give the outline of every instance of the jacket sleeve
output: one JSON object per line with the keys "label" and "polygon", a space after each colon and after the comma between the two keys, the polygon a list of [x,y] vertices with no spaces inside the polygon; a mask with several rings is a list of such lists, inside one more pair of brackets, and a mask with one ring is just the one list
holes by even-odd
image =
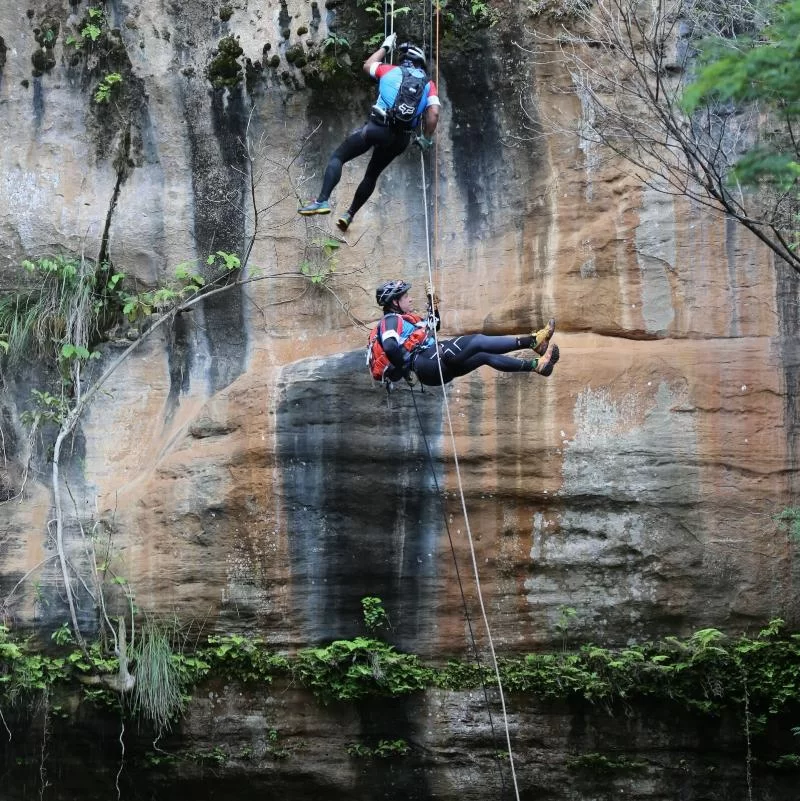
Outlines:
{"label": "jacket sleeve", "polygon": [[394,314],[390,314],[385,316],[381,321],[379,328],[379,335],[381,344],[388,359],[395,368],[403,369],[405,352],[400,341],[400,333],[402,332],[403,322],[402,318]]}
{"label": "jacket sleeve", "polygon": [[383,341],[383,346],[387,357],[394,367],[402,370],[404,366],[404,350],[396,339],[391,338]]}

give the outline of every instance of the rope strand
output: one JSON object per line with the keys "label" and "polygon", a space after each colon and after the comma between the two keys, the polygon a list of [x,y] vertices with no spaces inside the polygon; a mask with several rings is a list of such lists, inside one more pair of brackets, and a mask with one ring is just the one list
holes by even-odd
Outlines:
{"label": "rope strand", "polygon": [[[516,774],[504,693],[491,631],[482,595],[480,579],[472,534],[468,514],[458,458],[456,443],[442,369],[441,358],[437,358],[444,406],[453,455],[454,464],[467,537],[470,551],[476,589],[498,688],[504,725],[512,779],[516,801],[520,801],[520,797]],[[432,243],[436,238],[436,230],[431,234],[428,214],[427,185],[424,156],[420,150],[420,157],[425,224],[428,279],[432,288],[434,285],[432,263]],[[438,5],[436,10],[437,36],[435,51],[436,74],[438,79]],[[438,333],[434,327],[433,334],[437,355],[439,347]],[[433,186],[438,190],[437,172],[433,173]]]}
{"label": "rope strand", "polygon": [[[483,664],[474,631],[471,616],[469,612],[453,539],[450,529],[444,497],[437,478],[433,458],[425,432],[420,412],[416,400],[416,394],[412,387],[411,392],[413,402],[430,467],[436,493],[439,503],[449,542],[466,621],[476,664],[479,669],[479,676],[487,710],[492,737],[492,741],[496,743],[497,737],[486,684],[483,673]],[[501,798],[506,799],[506,782],[499,760],[499,756],[495,755],[501,786]]]}
{"label": "rope strand", "polygon": [[[443,400],[452,448],[457,481],[473,569],[475,583],[500,698],[512,779],[516,801],[520,801],[520,797],[515,768],[507,713],[503,688],[487,614],[483,600],[475,550],[465,499],[452,422],[440,358],[438,361]],[[432,238],[429,224],[425,165],[422,150],[420,155],[425,223],[427,265],[429,282],[433,288],[432,249],[436,243],[436,230],[438,226],[438,214],[437,147],[434,151],[434,234]],[[438,68],[439,10],[437,0],[425,0],[430,3],[428,13],[423,9],[423,41],[427,40],[428,52],[434,58],[436,83],[438,88],[439,73]],[[386,37],[394,32],[394,0],[385,0],[384,11],[384,30]],[[444,501],[438,488],[433,462],[416,405],[415,392],[412,396],[434,476],[435,487],[442,503],[448,537],[450,533]],[[479,659],[479,654],[456,561],[456,570],[470,632],[475,651]],[[438,334],[434,325],[433,334],[437,354],[439,346]],[[493,733],[493,723],[487,694],[486,701]],[[454,561],[456,556],[452,538],[450,538]],[[434,47],[434,5],[436,39]],[[481,676],[485,694],[486,689]],[[391,9],[387,15],[386,8]]]}
{"label": "rope strand", "polygon": [[[437,358],[442,389],[443,402],[452,447],[454,464],[467,537],[470,550],[473,571],[481,613],[485,628],[498,688],[506,736],[506,740],[516,801],[520,801],[509,728],[507,712],[502,682],[491,632],[482,594],[476,556],[463,487],[452,421],[442,371],[441,358]],[[427,205],[426,181],[424,161],[424,155],[420,152],[421,163],[426,232],[428,243],[426,250],[429,281],[433,287],[433,278],[431,262],[430,239]],[[434,328],[435,345],[438,353],[438,334]]]}

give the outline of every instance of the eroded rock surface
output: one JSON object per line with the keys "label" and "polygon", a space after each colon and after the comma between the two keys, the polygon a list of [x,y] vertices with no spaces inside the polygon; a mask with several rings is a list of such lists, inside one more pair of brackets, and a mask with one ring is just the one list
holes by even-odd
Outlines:
{"label": "eroded rock surface", "polygon": [[[142,288],[168,280],[176,265],[222,251],[242,254],[255,236],[246,275],[255,280],[215,296],[151,335],[122,363],[84,414],[64,464],[68,548],[77,565],[87,568],[79,527],[97,533],[142,610],[203,622],[208,631],[254,633],[285,650],[361,632],[361,597],[383,598],[397,646],[438,660],[470,653],[455,558],[472,620],[480,619],[454,457],[458,464],[492,636],[501,654],[562,647],[564,610],[569,609],[568,641],[620,644],[708,627],[748,631],[777,616],[798,625],[796,546],[773,516],[794,503],[797,489],[798,281],[747,233],[687,201],[648,189],[564,132],[586,113],[563,64],[535,62],[530,29],[537,23],[522,4],[500,3],[501,23],[460,47],[446,42],[438,80],[444,105],[435,156],[423,160],[430,215],[424,213],[419,151],[411,149],[382,176],[376,194],[341,238],[331,218],[299,218],[296,203],[315,194],[329,153],[364,118],[372,97],[368,82],[346,70],[332,78],[285,56],[293,46],[310,53],[332,33],[353,39],[341,63],[362,61],[370,18],[353,4],[239,0],[224,21],[217,3],[116,2],[105,7],[104,55],[78,54],[65,38],[83,25],[88,6],[62,1],[0,7],[0,290],[13,291],[29,283],[20,260],[61,251],[109,260]],[[440,391],[386,393],[373,387],[362,361],[378,281],[397,276],[412,280],[419,306],[427,274],[426,223],[431,226],[433,262],[443,313],[443,333],[526,333],[555,315],[562,358],[552,378],[480,371],[447,387],[449,417]],[[53,370],[28,364],[2,374],[0,509],[3,615],[13,626],[46,634],[67,619],[52,537],[51,426],[30,439],[22,419],[33,390],[55,387]],[[458,698],[427,698],[407,714],[413,734],[452,766],[425,756],[400,780],[386,767],[387,798],[476,797],[475,777],[491,771],[491,749],[469,727],[469,714],[447,712]],[[543,752],[613,735],[567,712],[530,709],[514,698],[528,787],[559,785]],[[363,769],[317,753],[334,730],[351,724],[335,718],[301,735],[312,751],[273,768],[287,793],[306,780],[350,798],[372,798]],[[200,740],[211,720],[220,739],[242,738],[252,699],[218,717],[192,709],[185,737]],[[226,36],[238,37],[248,71],[235,86],[213,89],[207,71]],[[100,343],[86,382],[96,378],[144,330]],[[332,203],[343,211],[367,164],[363,158],[347,166]],[[100,107],[93,94],[112,68],[124,77],[119,102]],[[676,798],[655,782],[624,785],[629,798]],[[626,743],[653,735],[641,749],[661,753],[657,735],[646,727],[618,734]],[[80,620],[91,634],[98,615],[79,587]],[[299,732],[304,701],[283,699],[283,714]],[[128,608],[118,585],[107,586],[110,612]],[[589,798],[574,782],[562,798]],[[479,768],[466,764],[472,748],[482,749]]]}

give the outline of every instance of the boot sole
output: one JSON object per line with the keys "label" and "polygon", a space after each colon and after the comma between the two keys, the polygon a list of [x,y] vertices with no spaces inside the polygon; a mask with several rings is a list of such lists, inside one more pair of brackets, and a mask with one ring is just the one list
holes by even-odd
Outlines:
{"label": "boot sole", "polygon": [[559,361],[560,353],[558,346],[553,343],[550,357],[546,365],[543,366],[541,370],[536,370],[541,376],[547,377],[552,374],[555,364]]}
{"label": "boot sole", "polygon": [[345,231],[348,229],[350,223],[342,219],[338,219],[336,223],[337,226],[340,230]]}
{"label": "boot sole", "polygon": [[298,210],[298,214],[305,216],[309,216],[329,214],[331,213],[331,209],[326,209],[322,210],[316,210],[308,211]]}

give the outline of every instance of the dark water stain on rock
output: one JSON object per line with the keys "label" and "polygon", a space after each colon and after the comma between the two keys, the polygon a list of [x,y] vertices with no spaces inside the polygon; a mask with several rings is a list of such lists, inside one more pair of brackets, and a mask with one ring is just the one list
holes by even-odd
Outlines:
{"label": "dark water stain on rock", "polygon": [[43,120],[45,107],[43,86],[41,77],[33,77],[33,86],[32,105],[34,126],[37,131],[40,128]]}
{"label": "dark water stain on rock", "polygon": [[193,314],[176,316],[166,344],[170,381],[170,388],[167,403],[167,420],[171,417],[179,402],[180,396],[188,392],[190,387],[190,379],[194,356],[194,351],[191,345],[191,329]]}
{"label": "dark water stain on rock", "polygon": [[[365,370],[362,351],[322,360],[308,360],[283,368],[277,416],[277,451],[281,473],[291,553],[294,602],[304,626],[303,640],[313,642],[364,633],[361,599],[366,596],[380,596],[393,624],[392,638],[400,648],[420,652],[431,637],[429,612],[436,588],[437,547],[442,526],[442,513],[417,416],[408,389],[391,395],[392,410],[387,409],[386,391],[373,388]],[[429,392],[416,398],[429,447],[437,458],[441,428],[441,409],[439,393]],[[442,466],[436,461],[437,480],[442,487]]]}
{"label": "dark water stain on rock", "polygon": [[[247,123],[247,109],[241,88],[198,93],[196,81],[188,83],[184,101],[190,145],[192,182],[194,205],[194,234],[198,257],[203,261],[207,255],[220,251],[241,255],[245,244],[244,218],[240,210],[245,202],[248,166],[243,145]],[[241,288],[235,288],[211,298],[198,305],[197,310],[203,317],[202,334],[209,361],[206,377],[212,393],[226,387],[243,372],[246,357],[247,337],[244,321]]]}
{"label": "dark water stain on rock", "polygon": [[[447,126],[453,145],[453,161],[461,195],[466,200],[467,230],[473,235],[478,235],[491,225],[489,195],[497,189],[497,172],[504,159],[501,142],[501,132],[493,105],[489,100],[495,96],[495,90],[489,78],[491,56],[482,56],[477,52],[464,49],[450,52],[446,61],[442,62],[441,68],[447,82],[449,102],[440,122]],[[482,52],[490,52],[487,42],[483,42]]]}
{"label": "dark water stain on rock", "polygon": [[[510,133],[523,138],[534,135],[539,129],[534,109],[521,109],[521,98],[525,97],[524,88],[530,84],[530,76],[522,73],[523,65],[520,61],[493,55],[497,50],[494,33],[477,30],[467,40],[452,42],[440,58],[440,69],[447,92],[439,126],[448,130],[453,144],[453,162],[460,195],[466,200],[467,232],[478,239],[484,237],[499,224],[510,225],[509,210],[499,210],[499,205],[514,186],[527,187],[527,178],[535,175],[544,162],[540,147],[533,140],[522,147],[509,148],[504,145]],[[510,208],[510,215],[524,218],[528,199],[525,191]],[[515,52],[513,42],[498,48],[503,52]]]}
{"label": "dark water stain on rock", "polygon": [[428,773],[424,764],[425,756],[416,752],[411,745],[421,739],[419,728],[427,724],[415,712],[414,703],[407,698],[387,698],[358,703],[356,707],[361,725],[360,744],[373,749],[377,743],[397,743],[402,740],[408,747],[408,752],[401,757],[389,758],[367,758],[357,776],[354,794],[366,798],[379,798],[385,801],[425,801],[432,798]]}

